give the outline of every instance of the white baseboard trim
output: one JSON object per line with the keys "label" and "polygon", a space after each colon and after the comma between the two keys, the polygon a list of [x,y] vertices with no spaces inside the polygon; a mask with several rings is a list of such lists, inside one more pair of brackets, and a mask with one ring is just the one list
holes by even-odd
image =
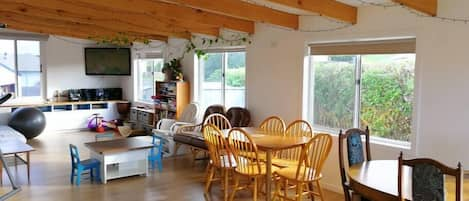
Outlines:
{"label": "white baseboard trim", "polygon": [[343,191],[342,186],[328,183],[325,183],[321,182],[321,187],[330,191],[337,192],[335,193],[343,194]]}

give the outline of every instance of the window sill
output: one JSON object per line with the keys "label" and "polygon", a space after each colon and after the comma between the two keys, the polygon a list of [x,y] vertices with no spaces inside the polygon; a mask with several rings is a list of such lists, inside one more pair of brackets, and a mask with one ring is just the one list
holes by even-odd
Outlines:
{"label": "window sill", "polygon": [[149,102],[138,100],[133,102],[135,103],[134,104],[137,106],[142,106],[148,108],[148,107],[153,108],[154,104],[153,102]]}
{"label": "window sill", "polygon": [[[374,136],[370,136],[370,143],[372,144],[390,147],[400,149],[411,150],[411,142],[407,142],[403,141],[388,139],[380,137]],[[317,133],[321,132],[330,134],[334,136],[338,137],[338,133],[341,131],[338,129],[331,129],[319,127],[315,127],[317,128],[315,130],[313,126],[313,130]]]}

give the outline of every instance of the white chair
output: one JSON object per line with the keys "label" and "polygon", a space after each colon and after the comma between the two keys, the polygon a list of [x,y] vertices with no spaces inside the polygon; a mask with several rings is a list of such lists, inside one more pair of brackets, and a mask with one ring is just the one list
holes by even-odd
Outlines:
{"label": "white chair", "polygon": [[162,134],[171,136],[176,133],[177,129],[182,126],[185,125],[193,125],[197,122],[199,122],[199,118],[200,108],[197,103],[191,103],[186,106],[181,114],[180,118],[178,120],[172,119],[162,119],[157,122],[154,132]]}

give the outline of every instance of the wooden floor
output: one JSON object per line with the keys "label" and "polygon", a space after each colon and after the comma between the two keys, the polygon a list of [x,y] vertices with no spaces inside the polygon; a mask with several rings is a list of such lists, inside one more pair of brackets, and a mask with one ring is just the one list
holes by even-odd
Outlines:
{"label": "wooden floor", "polygon": [[[155,170],[151,170],[148,177],[137,176],[120,179],[112,180],[106,184],[92,183],[87,177],[89,176],[84,174],[81,186],[79,187],[70,184],[70,180],[71,162],[68,148],[68,144],[72,143],[78,146],[82,159],[88,158],[89,154],[87,149],[82,143],[94,140],[94,133],[88,132],[70,132],[68,133],[45,133],[35,139],[29,141],[28,143],[36,149],[31,155],[31,184],[27,183],[26,170],[25,165],[19,165],[16,169],[14,166],[10,168],[17,179],[22,188],[20,192],[9,200],[57,201],[74,200],[105,200],[120,201],[149,200],[156,201],[160,200],[183,201],[194,201],[205,200],[203,195],[204,181],[204,170],[205,166],[204,162],[197,162],[195,166],[191,166],[191,161],[189,156],[176,157],[163,159],[164,167],[162,174]],[[221,191],[218,184],[214,184],[210,198],[212,201],[221,200]],[[343,197],[339,194],[328,191],[326,191],[325,199],[333,201],[343,200]],[[0,193],[8,191],[11,187],[6,174],[4,170],[3,181],[4,185],[0,189]],[[246,191],[237,194],[235,200],[251,200],[251,193]],[[261,196],[261,200],[266,199]]]}

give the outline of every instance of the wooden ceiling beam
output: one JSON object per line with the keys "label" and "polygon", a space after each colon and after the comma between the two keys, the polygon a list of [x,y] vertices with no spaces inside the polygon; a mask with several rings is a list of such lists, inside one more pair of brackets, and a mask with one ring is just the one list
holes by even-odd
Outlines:
{"label": "wooden ceiling beam", "polygon": [[393,0],[394,2],[399,3],[406,6],[419,11],[427,14],[431,16],[436,16],[437,14],[438,0]]}
{"label": "wooden ceiling beam", "polygon": [[[63,22],[58,20],[33,18],[21,16],[14,14],[6,12],[0,11],[0,22],[7,24],[7,28],[24,31],[34,32],[46,34],[59,35],[87,39],[120,36],[118,35],[124,34],[130,38],[128,39],[140,39],[163,40],[167,40],[168,37],[159,35],[138,33],[130,31],[126,32],[121,32],[123,31],[109,29],[93,25],[89,25],[77,23]],[[190,35],[186,35],[186,37],[190,37]]]}
{"label": "wooden ceiling beam", "polygon": [[152,19],[146,15],[140,14],[114,12],[111,10],[104,8],[89,8],[89,6],[78,3],[77,4],[62,2],[64,1],[50,0],[44,2],[36,0],[5,0],[0,8],[0,9],[37,17],[46,17],[68,21],[81,23],[92,24],[111,28],[115,27],[126,30],[138,30],[144,33],[180,37],[182,32],[182,36],[187,35],[183,32],[187,32],[199,33],[214,36],[218,36],[219,30],[217,27],[203,26],[186,27],[193,25],[182,24],[175,21],[160,19]]}
{"label": "wooden ceiling beam", "polygon": [[259,22],[263,22],[285,27],[293,29],[298,29],[299,23],[299,16],[292,14],[253,4],[237,0],[171,0],[166,0],[167,2],[178,3],[178,4],[203,10],[208,12],[212,12],[224,15],[228,15],[233,17],[238,18]]}
{"label": "wooden ceiling beam", "polygon": [[187,23],[191,23],[196,26],[203,24],[214,26],[222,28],[226,28],[238,31],[250,33],[254,33],[254,22],[247,20],[235,18],[229,16],[207,12],[197,9],[180,6],[170,3],[162,2],[154,0],[75,0],[73,1],[69,0],[70,3],[83,2],[96,6],[106,7],[112,9],[116,12],[120,12],[139,13],[146,14],[154,19],[163,18],[169,18],[176,20],[186,21]]}
{"label": "wooden ceiling beam", "polygon": [[321,15],[336,19],[342,21],[354,24],[358,23],[357,22],[357,8],[353,6],[333,0],[267,0],[269,1],[283,5],[311,12],[318,13]]}

